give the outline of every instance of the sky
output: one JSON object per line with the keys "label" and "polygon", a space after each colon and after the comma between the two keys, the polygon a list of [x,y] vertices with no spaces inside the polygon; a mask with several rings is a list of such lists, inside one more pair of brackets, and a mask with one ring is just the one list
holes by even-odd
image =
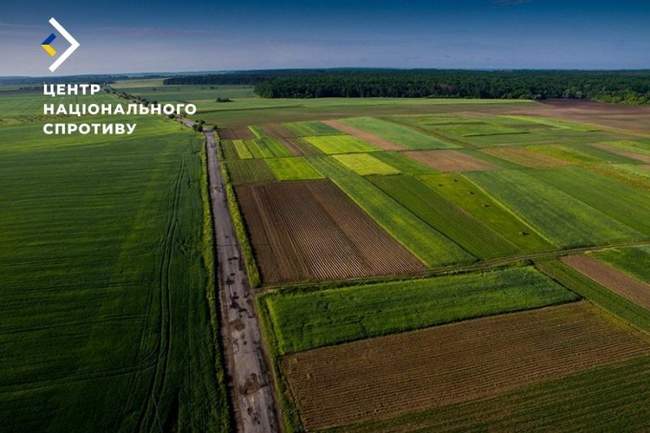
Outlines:
{"label": "sky", "polygon": [[[310,0],[298,1],[276,0],[217,0],[131,1],[121,0],[86,2],[65,0],[5,2],[0,13],[0,76],[18,75],[47,76],[51,60],[39,45],[53,30],[47,22],[53,16],[77,38],[81,46],[54,75],[290,68],[361,67],[495,69],[650,69],[650,1],[554,0]],[[61,36],[52,43],[61,52],[68,46]]]}

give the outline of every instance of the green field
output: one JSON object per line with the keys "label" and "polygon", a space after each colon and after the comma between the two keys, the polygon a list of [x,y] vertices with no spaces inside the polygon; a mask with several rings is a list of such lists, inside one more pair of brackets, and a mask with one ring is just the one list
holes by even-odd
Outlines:
{"label": "green field", "polygon": [[644,238],[650,239],[650,192],[644,189],[631,187],[612,179],[578,167],[539,171],[533,172],[534,176],[598,210],[612,218],[642,233]]}
{"label": "green field", "polygon": [[395,118],[398,122],[425,130],[441,138],[453,143],[478,147],[484,147],[510,145],[569,144],[567,145],[588,144],[613,138],[611,134],[598,130],[591,126],[549,118],[537,116],[517,116],[511,115],[503,116],[487,115],[482,113],[470,116],[465,114],[453,115],[448,114],[438,115],[414,116],[410,117],[402,116]]}
{"label": "green field", "polygon": [[286,123],[284,126],[289,130],[299,137],[313,136],[328,135],[337,135],[342,133],[334,128],[328,125],[318,121],[306,121],[304,122],[298,122]]}
{"label": "green field", "polygon": [[306,180],[321,179],[324,177],[313,168],[305,158],[301,157],[288,157],[286,158],[282,158],[268,159],[265,161],[268,166],[275,177],[275,179],[280,181],[295,180]]}
{"label": "green field", "polygon": [[328,136],[307,136],[303,137],[303,140],[314,146],[325,154],[342,154],[349,153],[372,152],[378,149],[369,144],[349,135],[332,135]]}
{"label": "green field", "polygon": [[617,268],[642,281],[650,283],[650,246],[647,245],[643,246],[622,248],[616,248],[608,249],[592,253],[595,257],[612,265]]}
{"label": "green field", "polygon": [[348,170],[328,157],[310,157],[309,160],[319,172],[329,178],[382,227],[416,256],[426,264],[430,266],[439,266],[473,261],[474,257],[469,254],[456,244],[435,230],[418,218],[364,178]]}
{"label": "green field", "polygon": [[226,162],[233,185],[238,185],[271,181],[275,179],[274,174],[267,163],[267,160],[255,159],[249,159],[247,160],[230,160]]}
{"label": "green field", "polygon": [[398,170],[402,173],[410,175],[421,175],[434,173],[431,168],[402,154],[401,152],[374,152],[372,156],[382,161]]}
{"label": "green field", "polygon": [[371,179],[373,183],[422,220],[457,243],[474,256],[484,259],[512,255],[518,253],[518,248],[498,233],[445,199],[435,191],[413,177],[407,176],[392,176],[388,177],[376,176]]}
{"label": "green field", "polygon": [[549,250],[553,249],[552,245],[535,231],[532,227],[521,218],[461,175],[440,174],[423,176],[419,179],[440,195],[462,209],[476,220],[486,225],[513,244],[525,252],[531,252]]}
{"label": "green field", "polygon": [[3,432],[84,432],[155,431],[162,422],[171,429],[200,432],[230,432],[228,403],[218,347],[214,343],[219,334],[216,307],[205,300],[214,299],[211,224],[203,201],[207,194],[201,158],[202,138],[176,123],[157,117],[137,117],[138,128],[132,136],[43,136],[39,128],[43,119],[35,122],[24,107],[43,103],[43,97],[33,96],[33,104],[25,104],[25,97],[18,97],[19,110],[11,97],[3,97],[0,106],[20,115],[20,125],[0,128],[0,169],[2,173],[0,217],[0,313],[3,317],[0,327],[0,416]]}
{"label": "green field", "polygon": [[332,157],[349,169],[360,175],[366,176],[367,175],[387,175],[398,174],[401,172],[390,165],[385,163],[369,154],[346,154],[342,155],[336,155]]}
{"label": "green field", "polygon": [[404,147],[413,150],[453,148],[458,146],[447,143],[408,127],[382,119],[365,117],[353,118],[345,119],[344,123],[363,130],[370,132]]}
{"label": "green field", "polygon": [[609,243],[641,238],[640,233],[583,202],[524,172],[513,170],[505,170],[497,172],[476,172],[465,175],[471,180],[521,216],[545,238],[558,247],[567,248]]}
{"label": "green field", "polygon": [[523,267],[488,272],[417,280],[401,281],[347,287],[303,293],[278,293],[263,297],[277,340],[279,353],[300,351],[343,342],[404,331],[476,317],[521,310],[577,300],[577,296],[558,285],[531,267]]}

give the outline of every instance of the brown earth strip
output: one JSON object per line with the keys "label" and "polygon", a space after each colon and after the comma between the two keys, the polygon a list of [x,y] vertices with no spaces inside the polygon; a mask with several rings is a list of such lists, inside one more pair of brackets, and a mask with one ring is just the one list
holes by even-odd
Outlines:
{"label": "brown earth strip", "polygon": [[238,127],[236,128],[229,128],[219,129],[218,133],[220,138],[226,140],[248,139],[252,139],[256,138],[253,134],[248,127]]}
{"label": "brown earth strip", "polygon": [[294,138],[297,136],[293,132],[280,123],[271,123],[263,125],[263,130],[270,136],[276,138]]}
{"label": "brown earth strip", "polygon": [[389,236],[328,180],[305,182],[289,182],[240,187],[236,189],[240,204],[251,236],[251,240],[264,283],[316,280],[331,280],[364,276],[409,273],[424,270],[423,265],[411,254]]}
{"label": "brown earth strip", "polygon": [[562,261],[584,275],[601,285],[611,290],[617,294],[635,303],[640,306],[650,310],[650,284],[638,280],[630,276],[610,265],[594,258],[584,255],[574,255],[561,258]]}
{"label": "brown earth strip", "polygon": [[569,162],[547,155],[535,152],[525,148],[517,147],[495,147],[483,149],[481,151],[489,155],[517,164],[525,167],[536,168],[549,168],[569,165]]}
{"label": "brown earth strip", "polygon": [[383,150],[391,151],[394,150],[404,150],[405,147],[385,139],[372,133],[353,127],[337,120],[325,120],[321,122],[326,124],[340,131],[358,138]]}
{"label": "brown earth strip", "polygon": [[587,303],[578,303],[532,311],[491,317],[313,350],[288,356],[283,359],[282,366],[297,402],[303,423],[308,431],[369,420],[386,419],[399,415],[497,395],[526,385],[564,376],[600,365],[633,358],[650,352],[648,341],[638,334],[601,316],[596,308]]}
{"label": "brown earth strip", "polygon": [[593,146],[611,153],[650,164],[650,155],[643,154],[619,148],[615,146],[602,143],[595,143],[591,145]]}
{"label": "brown earth strip", "polygon": [[431,150],[427,151],[409,151],[403,153],[412,159],[422,163],[438,171],[447,172],[484,171],[496,169],[496,167],[489,162],[480,160],[462,152],[451,150]]}

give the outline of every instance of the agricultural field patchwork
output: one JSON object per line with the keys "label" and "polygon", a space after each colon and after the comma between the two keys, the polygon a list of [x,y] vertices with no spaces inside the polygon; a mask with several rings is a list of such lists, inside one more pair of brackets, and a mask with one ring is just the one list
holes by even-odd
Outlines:
{"label": "agricultural field patchwork", "polygon": [[362,117],[360,118],[349,118],[342,121],[345,124],[373,134],[396,144],[412,150],[454,148],[459,146],[444,142],[432,136],[420,132],[412,128],[396,123],[378,118]]}
{"label": "agricultural field patchwork", "polygon": [[415,178],[409,176],[371,177],[371,181],[383,191],[419,218],[444,235],[453,240],[471,254],[479,258],[491,258],[517,254],[518,249],[515,245],[490,228],[438,194],[435,190],[429,187]]}
{"label": "agricultural field patchwork", "polygon": [[442,410],[446,407],[488,399],[529,386],[569,377],[609,364],[631,362],[650,354],[647,336],[612,321],[586,302],[478,319],[302,352],[284,357],[281,364],[290,388],[296,399],[303,423],[309,432],[363,422],[387,420],[407,414],[430,410]]}
{"label": "agricultural field patchwork", "polygon": [[531,267],[521,267],[478,273],[361,285],[302,293],[281,292],[265,296],[263,300],[276,336],[279,353],[283,354],[317,348],[323,346],[422,328],[466,319],[540,307],[578,300],[577,295],[560,286]]}
{"label": "agricultural field patchwork", "polygon": [[290,281],[331,280],[373,275],[408,273],[418,272],[424,269],[420,261],[390,237],[329,181],[313,181],[309,182],[288,182],[247,187],[237,187],[236,191],[251,238],[264,283],[276,283]]}

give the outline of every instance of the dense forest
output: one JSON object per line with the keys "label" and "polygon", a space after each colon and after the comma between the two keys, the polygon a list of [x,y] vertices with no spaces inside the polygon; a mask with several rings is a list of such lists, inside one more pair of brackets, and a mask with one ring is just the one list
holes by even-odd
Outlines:
{"label": "dense forest", "polygon": [[181,76],[166,79],[164,84],[243,84],[254,85],[256,93],[261,97],[272,98],[364,97],[431,97],[454,98],[541,99],[557,98],[586,99],[634,104],[650,104],[650,71],[478,71],[456,70],[340,70],[290,70],[250,71],[209,75]]}

